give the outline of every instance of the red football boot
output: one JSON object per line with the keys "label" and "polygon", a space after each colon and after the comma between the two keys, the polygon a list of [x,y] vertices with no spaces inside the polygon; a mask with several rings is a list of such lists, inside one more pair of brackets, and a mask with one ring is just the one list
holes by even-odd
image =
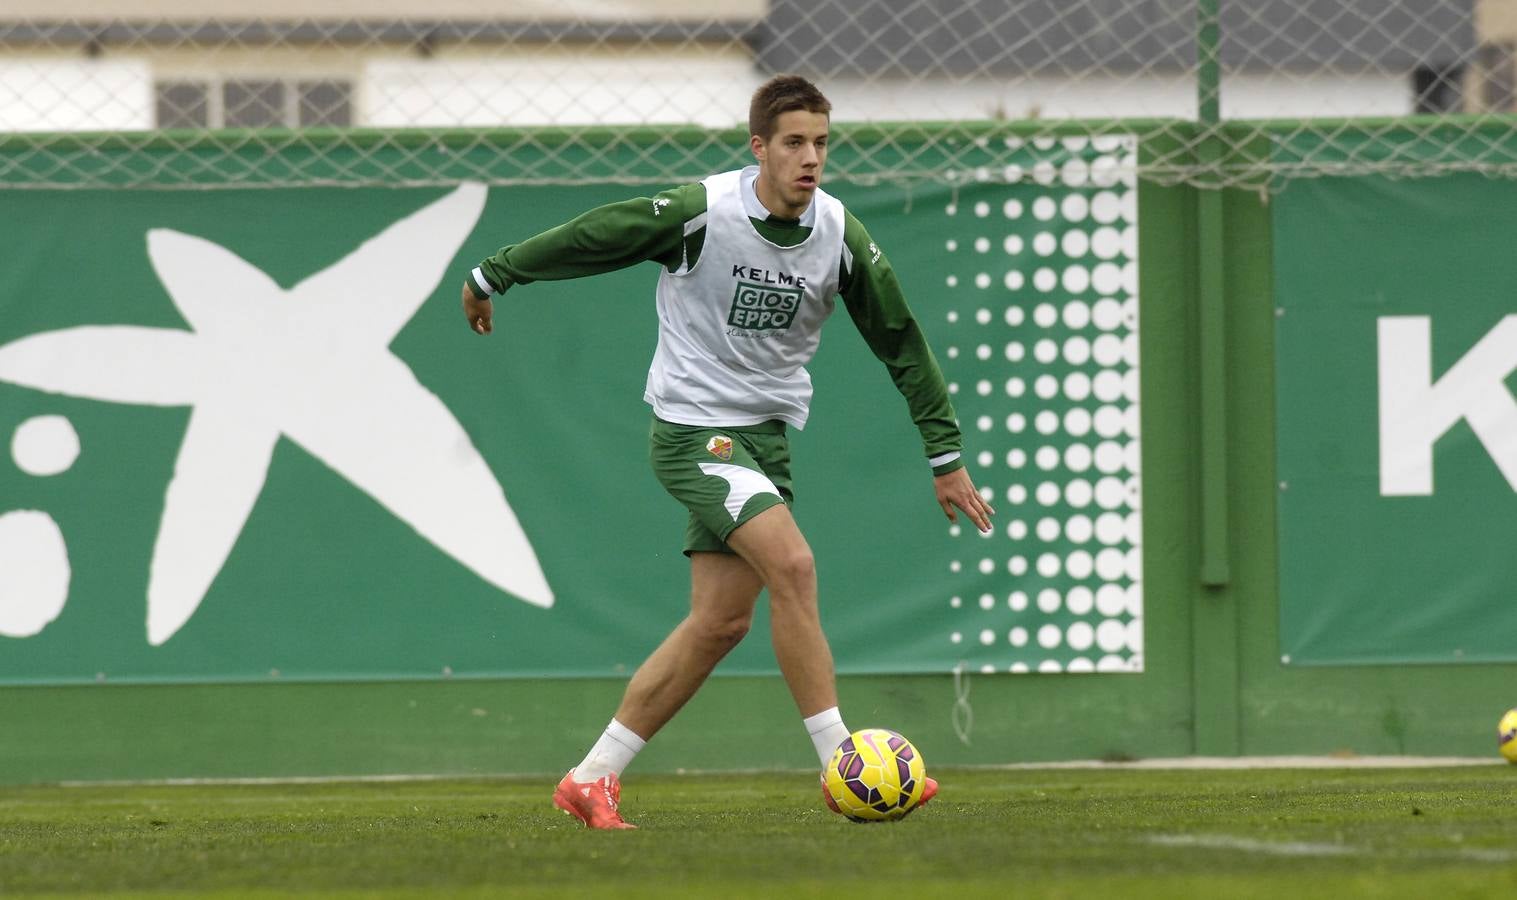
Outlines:
{"label": "red football boot", "polygon": [[927,804],[938,793],[938,784],[935,779],[925,776],[922,794],[920,799],[917,804],[908,810],[905,815],[909,815]]}
{"label": "red football boot", "polygon": [[841,814],[841,810],[827,788],[826,775],[825,770],[818,775],[821,783],[821,790],[826,806],[834,813]]}
{"label": "red football boot", "polygon": [[574,780],[572,768],[559,783],[553,797],[555,806],[578,819],[588,828],[601,829],[632,829],[637,827],[624,821],[618,811],[620,791],[620,783],[616,774],[609,774],[592,782],[579,782]]}
{"label": "red football boot", "polygon": [[938,784],[935,779],[926,776],[923,791],[921,798],[917,803],[917,807],[925,806],[938,792]]}

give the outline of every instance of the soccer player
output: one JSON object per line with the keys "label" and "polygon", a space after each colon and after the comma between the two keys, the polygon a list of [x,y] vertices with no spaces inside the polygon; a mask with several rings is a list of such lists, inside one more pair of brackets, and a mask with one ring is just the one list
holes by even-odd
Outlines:
{"label": "soccer player", "polygon": [[[654,260],[662,267],[655,292],[660,331],[644,394],[653,411],[650,435],[652,465],[662,485],[690,511],[684,546],[691,568],[691,611],[635,673],[611,722],[583,759],[559,783],[553,802],[591,828],[632,828],[619,814],[620,776],[639,750],[688,702],[719,661],[747,634],[759,592],[768,589],[775,657],[823,765],[849,733],[838,710],[833,661],[819,618],[813,553],[788,509],[792,500],[787,429],[805,427],[812,388],[806,367],[839,294],[858,329],[903,396],[923,441],[938,503],[951,522],[961,510],[980,531],[989,531],[993,511],[976,489],[961,462],[961,436],[943,377],[886,258],[862,225],[820,186],[827,155],[831,104],[809,80],[783,74],[762,85],[751,98],[749,146],[758,164],[644,198],[605,205],[518,244],[508,245],[474,269],[463,287],[462,303],[469,327],[482,336],[493,331],[493,295],[536,281],[582,277]],[[936,794],[936,782],[928,778],[922,803]]]}

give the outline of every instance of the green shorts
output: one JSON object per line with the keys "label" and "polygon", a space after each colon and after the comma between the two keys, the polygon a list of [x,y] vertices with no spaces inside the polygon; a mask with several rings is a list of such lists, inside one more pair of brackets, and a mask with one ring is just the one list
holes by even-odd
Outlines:
{"label": "green shorts", "polygon": [[789,445],[784,422],[774,421],[739,427],[686,426],[654,418],[650,430],[650,457],[655,475],[668,492],[690,511],[683,552],[732,552],[725,539],[740,525],[772,506],[792,503]]}

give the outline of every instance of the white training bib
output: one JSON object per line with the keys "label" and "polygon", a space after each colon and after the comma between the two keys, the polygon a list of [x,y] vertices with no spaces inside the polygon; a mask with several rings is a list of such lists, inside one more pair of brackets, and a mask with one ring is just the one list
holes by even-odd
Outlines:
{"label": "white training bib", "polygon": [[[803,429],[813,388],[805,366],[815,354],[823,325],[834,309],[843,246],[844,218],[842,203],[818,188],[807,217],[814,220],[810,236],[795,247],[781,247],[763,238],[754,228],[744,203],[744,192],[752,192],[757,166],[707,177],[706,239],[695,266],[661,274],[657,289],[659,336],[644,395],[659,418],[679,424],[741,426],[777,419]],[[687,224],[687,233],[701,227],[699,216]]]}

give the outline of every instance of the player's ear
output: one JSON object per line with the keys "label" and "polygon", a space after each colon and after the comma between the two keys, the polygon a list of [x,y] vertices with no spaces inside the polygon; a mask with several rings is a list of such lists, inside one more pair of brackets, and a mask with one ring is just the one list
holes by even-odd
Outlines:
{"label": "player's ear", "polygon": [[760,136],[755,134],[750,136],[750,149],[755,159],[761,163],[764,161],[764,141]]}

